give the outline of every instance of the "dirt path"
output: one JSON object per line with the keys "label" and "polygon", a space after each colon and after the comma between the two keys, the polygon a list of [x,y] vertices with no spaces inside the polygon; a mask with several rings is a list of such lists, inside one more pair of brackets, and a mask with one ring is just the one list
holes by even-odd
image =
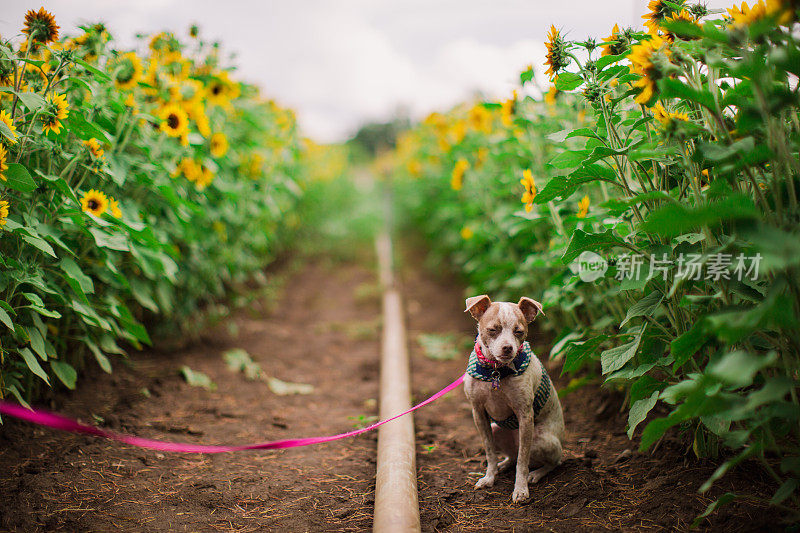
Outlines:
{"label": "dirt path", "polygon": [[[242,443],[294,437],[332,434],[352,429],[358,417],[376,414],[380,306],[373,272],[358,265],[312,264],[290,278],[278,303],[271,312],[240,312],[227,327],[210,331],[198,345],[176,353],[133,354],[130,368],[118,363],[112,376],[99,373],[94,381],[85,379],[79,392],[59,397],[58,410],[87,420],[87,412],[103,419],[109,428],[150,437],[202,443]],[[26,531],[339,531],[365,531],[371,527],[374,483],[375,433],[328,445],[278,451],[213,455],[163,454],[90,438],[57,433],[9,420],[0,429],[0,529]],[[227,368],[221,354],[231,348],[244,348],[267,374],[285,381],[311,383],[316,390],[308,396],[275,396],[264,381],[251,381]],[[216,392],[188,386],[177,373],[182,364],[209,375],[218,386]]]}
{"label": "dirt path", "polygon": [[[485,469],[484,453],[472,421],[470,406],[461,389],[447,396],[432,408],[419,411],[416,419],[420,509],[423,531],[558,531],[686,531],[693,520],[713,500],[729,490],[769,498],[774,490],[761,470],[747,465],[718,483],[707,495],[697,495],[697,489],[717,467],[686,454],[677,439],[665,441],[654,454],[639,454],[625,433],[626,415],[619,413],[622,397],[592,384],[562,397],[568,434],[564,463],[531,489],[531,499],[525,506],[512,505],[513,472],[501,474],[495,487],[487,491],[474,491],[473,486]],[[407,309],[415,400],[426,398],[464,370],[470,348],[465,348],[455,360],[437,361],[425,357],[416,337],[420,334],[446,334],[468,346],[474,341],[475,324],[463,311],[463,289],[452,282],[438,281],[420,266],[422,254],[405,252],[404,293]],[[715,531],[782,531],[778,514],[761,504],[733,503],[701,526]],[[533,329],[529,338],[536,354],[548,354],[550,347]],[[548,370],[561,390],[569,379],[559,378],[560,370],[548,364]]]}
{"label": "dirt path", "polygon": [[[129,367],[118,363],[114,375],[97,374],[76,393],[60,395],[53,408],[117,430],[145,436],[206,443],[237,443],[335,433],[353,428],[354,418],[375,415],[379,344],[379,293],[373,272],[360,265],[322,262],[309,265],[290,277],[276,305],[268,312],[257,306],[232,318],[226,328],[213,329],[194,347],[176,352],[153,352],[133,355]],[[8,420],[0,429],[0,529],[24,531],[367,531],[371,528],[375,464],[375,433],[328,445],[280,451],[214,455],[165,455],[86,437],[57,433]],[[619,414],[620,396],[589,385],[563,398],[569,435],[564,464],[531,489],[532,500],[524,507],[511,504],[512,477],[506,473],[492,490],[476,492],[471,488],[485,465],[467,401],[460,390],[419,411],[416,418],[421,517],[424,531],[603,531],[684,530],[711,500],[727,490],[766,495],[771,488],[758,468],[741,468],[704,496],[695,489],[713,472],[715,465],[688,457],[677,440],[666,440],[654,455],[639,454],[626,436],[624,415]],[[451,282],[439,282],[419,264],[419,252],[405,255],[403,278],[416,402],[428,396],[463,372],[474,325],[462,311],[463,290]],[[307,396],[275,396],[262,381],[252,381],[227,369],[221,354],[232,348],[244,348],[267,373],[282,380],[314,384],[315,391]],[[737,503],[725,508],[703,527],[719,531],[765,531],[777,528],[779,516],[759,504]],[[421,333],[449,334],[464,345],[455,360],[435,361],[424,356],[416,337]],[[210,376],[218,386],[216,392],[188,386],[177,373],[183,363]],[[538,354],[549,350],[532,332],[532,340]]]}

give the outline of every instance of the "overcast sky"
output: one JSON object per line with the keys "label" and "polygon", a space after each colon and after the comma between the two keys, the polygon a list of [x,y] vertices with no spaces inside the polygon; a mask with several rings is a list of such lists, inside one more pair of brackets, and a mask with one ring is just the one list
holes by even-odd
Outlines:
{"label": "overcast sky", "polygon": [[[281,1],[139,0],[128,2],[109,0],[52,0],[46,1],[4,0],[0,16],[0,34],[4,39],[19,34],[26,10],[43,6],[54,14],[63,32],[75,34],[77,23],[103,21],[109,27],[120,48],[134,46],[134,34],[171,30],[184,36],[190,24],[197,23],[206,39],[219,40],[226,51],[236,53],[240,77],[261,86],[264,93],[295,109],[305,134],[319,141],[338,141],[349,137],[362,122],[389,119],[400,107],[408,110],[414,118],[455,104],[479,91],[489,96],[507,97],[520,71],[531,62],[541,73],[545,50],[543,44],[551,22],[576,39],[607,36],[615,23],[642,29],[641,15],[645,13],[647,0],[395,0],[291,0]],[[710,0],[709,7],[728,7],[729,1]]]}

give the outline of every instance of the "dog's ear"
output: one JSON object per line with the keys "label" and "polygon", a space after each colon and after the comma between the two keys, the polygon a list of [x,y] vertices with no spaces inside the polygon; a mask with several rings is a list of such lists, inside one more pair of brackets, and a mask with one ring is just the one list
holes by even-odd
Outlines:
{"label": "dog's ear", "polygon": [[523,314],[526,321],[531,323],[540,313],[544,315],[542,304],[539,302],[527,297],[522,297],[519,302],[518,306]]}
{"label": "dog's ear", "polygon": [[465,312],[469,312],[476,321],[480,319],[492,303],[490,299],[487,295],[480,295],[478,296],[474,296],[466,299],[466,307]]}

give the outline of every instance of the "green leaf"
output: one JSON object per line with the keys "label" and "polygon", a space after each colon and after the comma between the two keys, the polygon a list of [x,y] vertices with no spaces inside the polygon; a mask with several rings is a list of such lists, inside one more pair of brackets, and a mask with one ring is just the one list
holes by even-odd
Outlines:
{"label": "green leaf", "polygon": [[641,316],[652,316],[655,311],[658,307],[663,299],[663,294],[659,291],[653,291],[628,309],[625,319],[620,323],[620,327],[624,326],[629,321],[633,318]]}
{"label": "green leaf", "polygon": [[562,370],[562,374],[575,372],[581,368],[586,362],[590,361],[596,357],[598,348],[608,337],[605,335],[599,335],[585,341],[574,341],[568,344],[563,352],[564,364]]}
{"label": "green leaf", "polygon": [[46,101],[43,97],[38,94],[31,92],[22,92],[16,94],[22,102],[29,110],[33,111],[37,111],[41,109],[46,106]]}
{"label": "green leaf", "polygon": [[726,354],[716,361],[710,363],[706,369],[706,373],[711,376],[730,385],[737,386],[744,386],[752,384],[753,378],[758,371],[774,362],[777,357],[776,352],[770,352],[765,355],[758,355],[749,353],[741,350],[737,350]]}
{"label": "green leaf", "polygon": [[71,58],[76,64],[80,65],[90,71],[94,76],[102,81],[109,81],[111,78],[104,72],[98,69],[92,65],[81,59],[73,55]]}
{"label": "green leaf", "polygon": [[580,229],[576,229],[573,234],[567,249],[560,260],[565,264],[569,263],[579,256],[585,250],[596,251],[618,246],[625,246],[624,241],[614,235],[611,228],[602,233],[587,233]]}
{"label": "green leaf", "polygon": [[189,386],[206,388],[208,390],[216,390],[217,386],[207,375],[201,372],[192,370],[189,366],[183,365],[179,371]]}
{"label": "green leaf", "polygon": [[28,335],[31,347],[33,351],[37,353],[42,360],[45,361],[48,359],[48,354],[46,353],[45,342],[44,338],[41,333],[37,328],[27,327],[29,328],[25,328]]}
{"label": "green leaf", "polygon": [[684,100],[689,100],[714,111],[715,105],[713,97],[708,91],[695,89],[674,78],[665,77],[658,81],[661,94],[659,98],[663,99],[672,97]]}
{"label": "green leaf", "polygon": [[603,374],[608,374],[620,369],[629,361],[634,358],[639,348],[644,332],[648,328],[646,323],[639,331],[631,341],[622,345],[611,348],[601,353],[601,365]]}
{"label": "green leaf", "polygon": [[68,257],[61,260],[59,267],[64,271],[67,276],[67,280],[75,291],[82,295],[94,293],[94,287],[92,279],[89,276],[85,275],[75,261],[71,258]]}
{"label": "green leaf", "polygon": [[75,389],[77,377],[77,372],[70,364],[56,360],[52,360],[50,363],[51,368],[60,381],[71,390]]}
{"label": "green leaf", "polygon": [[671,341],[670,348],[670,354],[674,357],[675,361],[673,368],[676,371],[692,357],[708,340],[713,335],[707,329],[704,319],[700,319],[695,322],[690,329],[675,339]]}
{"label": "green leaf", "polygon": [[7,170],[2,173],[8,179],[3,183],[8,187],[23,193],[29,193],[35,190],[37,186],[26,167],[17,163],[10,163]]}
{"label": "green leaf", "polygon": [[742,194],[733,194],[725,198],[697,207],[692,207],[677,203],[669,203],[651,213],[643,223],[639,225],[639,229],[646,232],[671,237],[697,230],[705,226],[710,227],[716,227],[725,221],[741,219],[759,219],[762,215],[749,196]]}
{"label": "green leaf", "polygon": [[22,239],[41,251],[57,259],[57,257],[54,251],[50,245],[43,239],[39,237],[27,234],[23,234]]}
{"label": "green leaf", "polygon": [[769,501],[770,504],[775,505],[779,504],[792,495],[800,483],[799,479],[791,478],[783,482]]}
{"label": "green leaf", "polygon": [[573,90],[582,84],[584,80],[580,75],[569,72],[564,72],[559,74],[558,73],[555,83],[556,89],[560,91],[569,91]]}
{"label": "green leaf", "polygon": [[17,139],[14,133],[8,125],[4,122],[0,122],[0,133],[13,144],[17,142]]}
{"label": "green leaf", "polygon": [[4,308],[0,308],[0,321],[5,325],[13,332],[15,331],[14,325],[12,320],[10,316]]}
{"label": "green leaf", "polygon": [[549,164],[556,168],[561,169],[573,168],[578,166],[583,163],[586,158],[591,154],[591,150],[564,150],[552,159]]}
{"label": "green leaf", "polygon": [[114,250],[123,251],[130,251],[130,247],[126,236],[121,234],[110,234],[98,228],[91,227],[89,230],[98,246]]}
{"label": "green leaf", "polygon": [[22,348],[17,351],[21,355],[29,369],[49,385],[50,385],[48,376],[44,370],[40,365],[37,358],[31,350],[27,348]]}
{"label": "green leaf", "polygon": [[691,528],[698,528],[704,519],[719,508],[729,503],[737,498],[736,494],[728,491],[706,507],[705,511],[696,517],[692,524]]}
{"label": "green leaf", "polygon": [[655,390],[649,398],[640,399],[631,405],[628,416],[628,427],[627,434],[630,440],[631,439],[638,424],[645,420],[648,414],[656,404],[659,396],[659,391]]}

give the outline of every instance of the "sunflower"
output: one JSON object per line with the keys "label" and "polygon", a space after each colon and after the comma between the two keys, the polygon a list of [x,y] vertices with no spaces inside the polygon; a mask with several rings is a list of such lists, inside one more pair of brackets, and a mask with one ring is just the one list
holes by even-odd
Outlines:
{"label": "sunflower", "polygon": [[8,166],[7,159],[8,153],[5,147],[0,143],[0,180],[7,181],[7,179],[4,173],[9,168]]}
{"label": "sunflower", "polygon": [[182,137],[188,131],[188,116],[186,110],[175,104],[168,104],[159,111],[158,115],[161,120],[160,129],[168,135],[172,137]]}
{"label": "sunflower", "polygon": [[92,189],[82,195],[81,202],[82,210],[99,217],[105,212],[108,207],[109,203],[107,196],[103,192]]}
{"label": "sunflower", "polygon": [[14,65],[11,60],[3,58],[4,59],[0,59],[0,86],[12,86],[13,84],[15,69]]}
{"label": "sunflower", "polygon": [[474,231],[468,226],[463,226],[460,232],[462,239],[467,240],[471,239],[474,235]]}
{"label": "sunflower", "polygon": [[112,77],[116,87],[121,90],[129,90],[135,87],[142,76],[143,72],[143,68],[141,60],[137,54],[130,52],[117,58],[111,65]]}
{"label": "sunflower", "polygon": [[652,98],[656,85],[656,81],[663,75],[654,63],[654,58],[657,53],[663,51],[668,57],[670,53],[667,42],[662,36],[652,35],[649,39],[634,46],[627,57],[631,63],[631,72],[638,74],[642,77],[633,85],[641,90],[640,94],[634,100],[640,104],[645,104]]}
{"label": "sunflower", "polygon": [[180,42],[170,33],[162,32],[153,36],[150,41],[149,47],[153,52],[162,53],[178,52],[180,49]]}
{"label": "sunflower", "polygon": [[108,202],[108,209],[112,216],[118,219],[122,217],[122,213],[119,207],[117,200],[112,197],[109,197]]}
{"label": "sunflower", "polygon": [[663,128],[668,130],[674,126],[677,121],[689,122],[689,118],[687,114],[683,112],[671,112],[667,111],[661,102],[657,102],[652,109],[653,114],[655,119],[660,123]]}
{"label": "sunflower", "polygon": [[[697,26],[697,20],[693,14],[684,9],[679,12],[674,13],[665,19],[665,21],[670,22],[678,21],[691,23]],[[674,42],[675,35],[671,32],[665,29],[665,36],[670,42]]]}
{"label": "sunflower", "polygon": [[550,88],[546,94],[545,93],[544,99],[547,104],[551,106],[556,104],[556,99],[559,92],[557,88],[553,84]]}
{"label": "sunflower", "polygon": [[91,138],[91,139],[83,141],[83,143],[89,150],[94,158],[99,159],[104,158],[104,151],[101,146],[99,142],[96,138]]}
{"label": "sunflower", "polygon": [[767,7],[763,0],[759,0],[750,7],[746,2],[742,2],[741,7],[738,7],[734,4],[733,8],[728,8],[727,11],[735,26],[745,26],[763,18],[767,15]]}
{"label": "sunflower", "polygon": [[[650,12],[642,17],[645,21],[644,25],[648,28],[648,32],[653,35],[657,34],[661,24],[663,21],[673,14],[673,9],[663,0],[651,0],[648,5]],[[685,0],[675,0],[675,4],[682,6]]]}
{"label": "sunflower", "polygon": [[194,181],[199,171],[198,167],[194,160],[190,158],[184,157],[178,164],[175,170],[172,175],[172,177],[177,177],[182,174],[190,181]]}
{"label": "sunflower", "polygon": [[456,164],[452,172],[451,179],[451,185],[452,189],[457,191],[461,189],[463,185],[463,178],[466,171],[470,166],[468,162],[464,159],[459,159]]}
{"label": "sunflower", "polygon": [[205,165],[201,164],[199,166],[199,172],[197,177],[195,180],[195,185],[198,190],[203,190],[213,181],[214,177],[213,173]]}
{"label": "sunflower", "polygon": [[792,22],[796,20],[796,10],[798,6],[797,0],[766,0],[766,11],[769,16],[777,18],[777,22],[782,25],[787,26]]}
{"label": "sunflower", "polygon": [[590,203],[590,200],[587,194],[580,200],[579,205],[579,210],[576,216],[579,218],[585,218],[587,214]]}
{"label": "sunflower", "polygon": [[623,54],[627,51],[630,44],[630,39],[628,35],[630,30],[620,31],[618,24],[614,24],[611,35],[602,39],[604,43],[609,43],[606,45],[600,45],[604,47],[601,56],[612,55],[619,55]]}
{"label": "sunflower", "polygon": [[46,97],[49,103],[46,111],[43,115],[43,133],[47,133],[51,131],[56,134],[60,133],[62,125],[61,120],[65,120],[69,113],[65,95],[54,93]]}
{"label": "sunflower", "polygon": [[9,209],[10,205],[8,201],[4,200],[0,200],[0,228],[6,224],[7,218],[9,214]]}
{"label": "sunflower", "polygon": [[477,104],[469,110],[468,119],[471,126],[474,130],[483,132],[484,133],[490,133],[492,120],[491,114],[482,104]]}
{"label": "sunflower", "polygon": [[25,26],[22,32],[28,35],[30,39],[46,44],[57,40],[59,27],[56,23],[54,16],[42,7],[39,11],[29,10],[25,16]]}
{"label": "sunflower", "polygon": [[16,128],[13,123],[11,116],[4,110],[0,110],[0,123],[5,124],[10,130],[12,137],[8,139],[13,143],[16,143],[18,135]]}
{"label": "sunflower", "polygon": [[516,94],[515,96],[501,103],[501,120],[502,124],[506,127],[510,127],[513,125],[513,121],[516,109]]}
{"label": "sunflower", "polygon": [[226,136],[222,132],[218,132],[213,134],[210,140],[210,152],[213,157],[217,158],[222,157],[227,153],[229,146]]}
{"label": "sunflower", "polygon": [[207,85],[207,99],[212,104],[222,106],[227,106],[230,100],[237,98],[240,94],[240,89],[238,83],[232,81],[226,71],[222,71],[212,78]]}
{"label": "sunflower", "polygon": [[523,172],[523,177],[519,182],[524,186],[525,190],[522,196],[521,200],[525,205],[525,212],[531,212],[533,205],[533,201],[537,193],[537,189],[530,169],[525,169]]}
{"label": "sunflower", "polygon": [[559,71],[569,65],[570,61],[568,54],[567,56],[568,47],[567,43],[562,37],[554,25],[551,25],[550,31],[548,35],[548,40],[545,44],[547,51],[545,65],[549,68],[544,72],[549,75],[551,82]]}

